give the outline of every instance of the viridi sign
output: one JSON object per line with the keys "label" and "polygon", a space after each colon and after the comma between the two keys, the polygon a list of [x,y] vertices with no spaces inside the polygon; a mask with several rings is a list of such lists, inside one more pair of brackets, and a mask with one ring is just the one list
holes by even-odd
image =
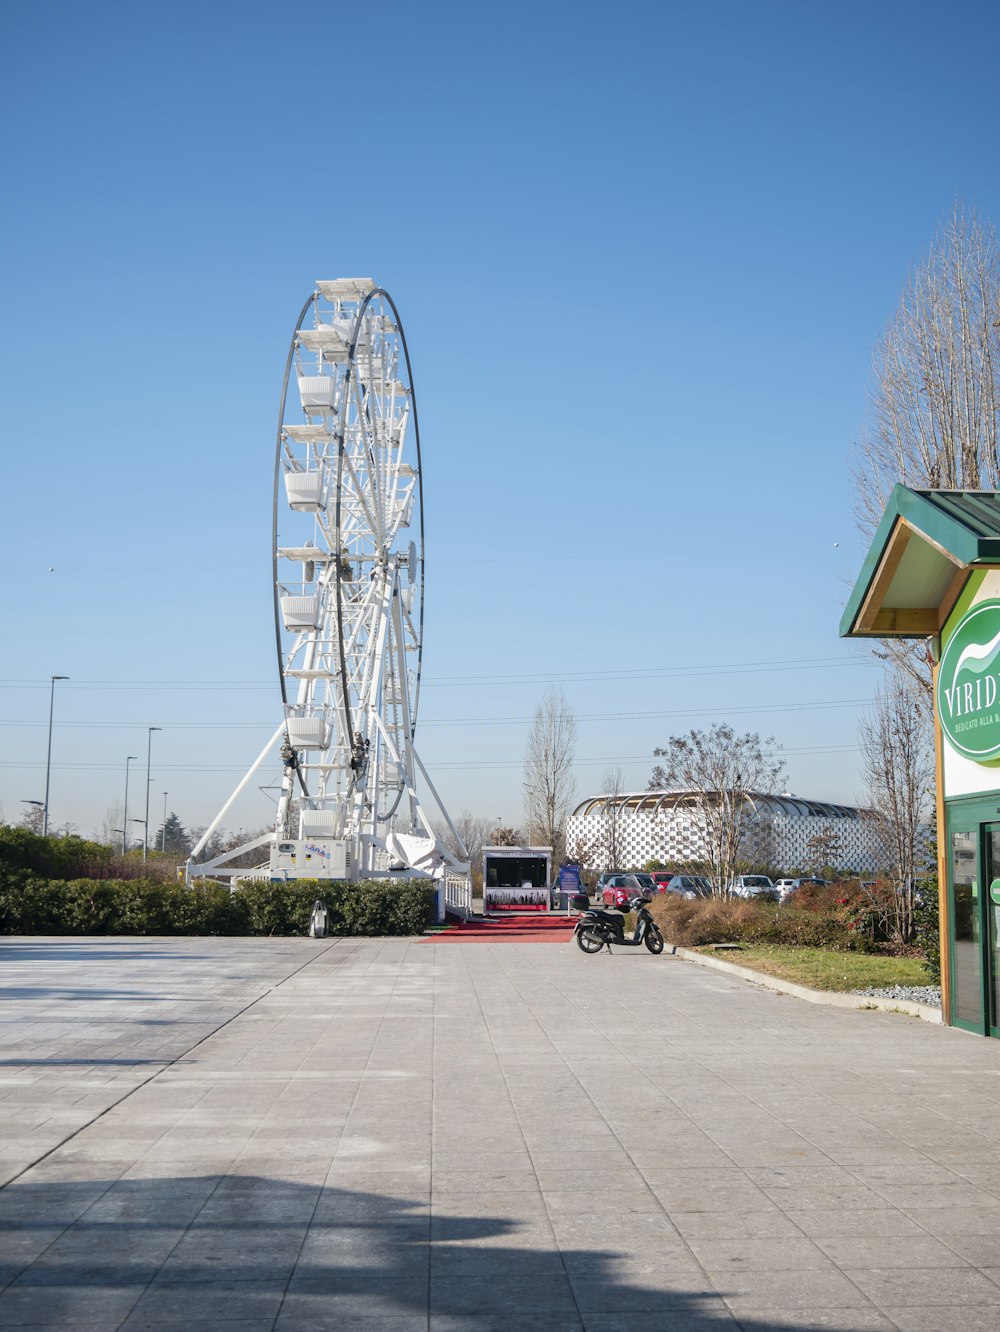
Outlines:
{"label": "viridi sign", "polygon": [[1000,759],[1000,600],[989,600],[977,604],[960,620],[947,642],[938,671],[937,698],[940,723],[949,743],[959,753],[977,762],[990,763]]}

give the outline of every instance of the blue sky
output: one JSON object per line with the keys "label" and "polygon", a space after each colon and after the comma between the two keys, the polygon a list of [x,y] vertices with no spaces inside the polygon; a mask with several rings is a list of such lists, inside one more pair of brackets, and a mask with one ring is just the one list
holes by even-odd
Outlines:
{"label": "blue sky", "polygon": [[[577,780],[582,798],[617,759],[631,788],[646,785],[655,744],[716,719],[774,734],[787,750],[789,789],[818,799],[861,799],[855,724],[879,678],[865,651],[837,639],[841,603],[863,557],[851,515],[850,449],[864,418],[871,348],[938,225],[958,200],[998,218],[996,11],[990,4],[384,4],[365,13],[259,4],[87,5],[40,2],[7,15],[2,101],[5,198],[0,367],[7,449],[0,660],[0,807],[9,820],[43,791],[49,675],[58,673],[51,818],[91,831],[122,792],[126,754],[145,755],[146,727],[154,724],[153,810],[167,802],[188,827],[209,821],[277,722],[268,559],[273,438],[284,358],[297,311],[317,278],[371,274],[394,295],[407,329],[420,411],[427,511],[427,637],[419,748],[450,808],[517,822],[527,721],[548,682],[560,682],[580,721]],[[264,823],[269,806],[255,798],[239,805],[229,826]]]}

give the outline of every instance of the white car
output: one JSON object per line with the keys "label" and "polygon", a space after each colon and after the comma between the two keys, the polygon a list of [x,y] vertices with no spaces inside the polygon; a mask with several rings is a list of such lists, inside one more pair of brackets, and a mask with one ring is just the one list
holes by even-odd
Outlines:
{"label": "white car", "polygon": [[777,899],[777,892],[774,884],[769,877],[762,875],[744,875],[738,877],[733,883],[731,891],[733,895],[749,899],[761,897]]}

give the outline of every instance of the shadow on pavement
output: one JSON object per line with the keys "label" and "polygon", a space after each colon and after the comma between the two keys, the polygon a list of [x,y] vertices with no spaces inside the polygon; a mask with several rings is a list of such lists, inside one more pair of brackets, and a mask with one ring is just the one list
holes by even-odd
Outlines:
{"label": "shadow on pavement", "polygon": [[[586,1217],[587,1195],[581,1193],[580,1212],[554,1221],[563,1243],[557,1247],[539,1194],[507,1194],[492,1208],[463,1193],[435,1199],[433,1211],[421,1191],[422,1174],[402,1172],[366,1176],[370,1190],[245,1175],[59,1181],[51,1178],[25,1177],[0,1191],[0,1327],[113,1328],[283,1330],[287,1332],[362,1329],[378,1332],[500,1332],[633,1332],[787,1328],[796,1324],[735,1319],[679,1237],[649,1243],[640,1215],[617,1234],[635,1233],[622,1249],[581,1246],[581,1230],[592,1232],[597,1247],[610,1218]],[[822,1326],[837,1332],[836,1310],[827,1310]]]}

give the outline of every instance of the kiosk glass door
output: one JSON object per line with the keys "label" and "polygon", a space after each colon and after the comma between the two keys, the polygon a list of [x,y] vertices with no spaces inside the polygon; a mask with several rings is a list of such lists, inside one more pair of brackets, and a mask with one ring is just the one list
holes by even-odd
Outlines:
{"label": "kiosk glass door", "polygon": [[950,866],[951,916],[953,924],[952,1003],[953,1021],[976,1028],[982,1028],[982,987],[980,914],[979,910],[977,853],[978,825],[970,819],[967,827],[953,828],[950,835]]}
{"label": "kiosk glass door", "polygon": [[986,824],[983,829],[984,841],[983,905],[985,917],[984,939],[987,953],[987,974],[989,981],[987,997],[989,1028],[990,1035],[1000,1035],[1000,955],[997,950],[1000,939],[1000,823]]}
{"label": "kiosk glass door", "polygon": [[1000,821],[995,821],[1000,813],[995,798],[987,804],[952,805],[948,814],[949,890],[952,928],[951,957],[951,979],[952,1019],[957,1025],[989,1035],[1000,1036]]}

